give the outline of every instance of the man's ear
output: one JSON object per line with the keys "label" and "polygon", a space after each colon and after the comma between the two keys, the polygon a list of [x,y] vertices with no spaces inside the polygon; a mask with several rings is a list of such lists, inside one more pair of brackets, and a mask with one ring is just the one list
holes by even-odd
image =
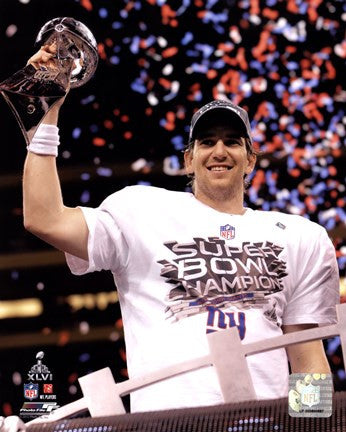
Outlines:
{"label": "man's ear", "polygon": [[187,150],[184,152],[184,156],[185,170],[187,175],[192,174],[193,174],[192,161],[193,157],[192,154],[192,150]]}
{"label": "man's ear", "polygon": [[246,173],[247,175],[251,173],[253,171],[257,160],[257,156],[254,154],[248,154],[248,158],[247,156],[248,161],[248,165],[246,169]]}

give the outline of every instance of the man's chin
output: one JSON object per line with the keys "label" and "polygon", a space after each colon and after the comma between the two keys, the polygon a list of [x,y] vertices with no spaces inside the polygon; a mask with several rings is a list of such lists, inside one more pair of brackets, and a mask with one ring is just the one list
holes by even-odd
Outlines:
{"label": "man's chin", "polygon": [[236,192],[232,184],[228,181],[217,181],[210,183],[209,187],[201,188],[197,188],[195,195],[198,200],[200,196],[212,201],[224,201],[232,199],[236,196]]}

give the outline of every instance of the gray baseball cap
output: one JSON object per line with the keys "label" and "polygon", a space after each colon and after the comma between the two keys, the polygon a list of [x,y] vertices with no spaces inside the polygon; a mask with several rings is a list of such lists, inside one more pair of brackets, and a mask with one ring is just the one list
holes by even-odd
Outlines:
{"label": "gray baseball cap", "polygon": [[232,118],[236,117],[236,118],[240,119],[245,128],[244,130],[246,133],[252,144],[252,139],[251,128],[247,112],[242,108],[240,106],[236,105],[229,101],[223,100],[213,100],[213,101],[205,105],[198,110],[193,116],[191,122],[189,136],[189,142],[195,139],[198,127],[201,123],[201,117],[204,121],[208,117],[208,113],[215,112],[216,109],[225,111],[225,110],[229,112],[230,116],[230,123],[232,122]]}

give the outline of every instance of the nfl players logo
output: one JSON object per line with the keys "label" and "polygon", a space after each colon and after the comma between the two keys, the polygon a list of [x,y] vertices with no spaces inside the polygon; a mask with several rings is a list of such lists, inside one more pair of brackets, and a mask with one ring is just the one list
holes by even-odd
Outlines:
{"label": "nfl players logo", "polygon": [[223,239],[229,240],[233,239],[235,236],[235,227],[232,226],[228,224],[224,225],[226,226],[220,226],[220,237],[225,238]]}
{"label": "nfl players logo", "polygon": [[28,383],[26,384],[24,384],[24,398],[32,400],[38,398],[39,389],[39,385],[38,384]]}
{"label": "nfl players logo", "polygon": [[44,385],[43,383],[43,393],[46,394],[52,394],[53,392],[53,384],[49,383],[45,383]]}

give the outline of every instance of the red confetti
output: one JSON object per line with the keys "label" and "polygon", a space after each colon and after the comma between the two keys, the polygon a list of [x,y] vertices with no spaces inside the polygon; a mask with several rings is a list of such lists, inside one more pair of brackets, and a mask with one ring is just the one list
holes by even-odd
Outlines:
{"label": "red confetti", "polygon": [[100,137],[94,137],[93,140],[93,145],[98,146],[96,147],[101,147],[105,145],[106,143],[105,139],[104,139]]}

